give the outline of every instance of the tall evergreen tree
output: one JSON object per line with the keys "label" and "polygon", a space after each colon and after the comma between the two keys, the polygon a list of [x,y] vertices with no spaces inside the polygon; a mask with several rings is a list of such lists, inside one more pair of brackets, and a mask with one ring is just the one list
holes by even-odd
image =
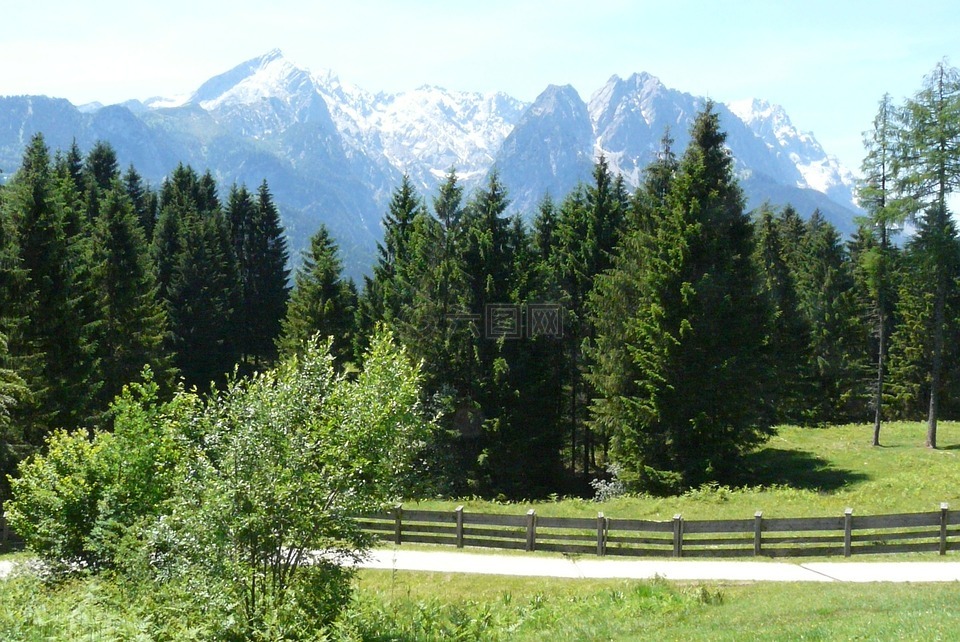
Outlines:
{"label": "tall evergreen tree", "polygon": [[425,211],[424,204],[409,176],[404,175],[399,186],[395,189],[383,220],[384,240],[377,247],[377,261],[373,267],[373,276],[364,277],[363,290],[359,298],[357,310],[357,333],[354,351],[357,356],[365,352],[367,338],[373,336],[377,323],[383,323],[395,329],[401,318],[401,310],[410,306],[413,289],[408,280],[410,257],[409,244],[415,217]]}
{"label": "tall evergreen tree", "polygon": [[793,270],[799,298],[798,305],[809,329],[808,370],[811,386],[808,393],[809,420],[815,423],[853,421],[863,411],[867,396],[866,335],[856,296],[850,260],[835,228],[816,210],[808,220]]}
{"label": "tall evergreen tree", "polygon": [[0,506],[7,496],[7,476],[15,473],[16,465],[27,453],[29,449],[25,447],[23,429],[19,422],[13,420],[14,413],[23,405],[28,404],[29,390],[19,371],[29,370],[29,360],[21,356],[17,359],[9,353],[8,337],[11,333],[17,335],[29,324],[29,318],[24,316],[22,298],[26,285],[26,272],[22,269],[11,212],[4,202],[6,194],[10,192],[0,185]]}
{"label": "tall evergreen tree", "polygon": [[74,138],[69,149],[64,157],[64,168],[67,174],[73,182],[75,190],[79,193],[84,193],[86,188],[84,176],[84,157],[75,138]]}
{"label": "tall evergreen tree", "polygon": [[278,341],[279,350],[286,355],[301,353],[308,340],[316,334],[332,338],[331,354],[335,357],[338,366],[342,368],[352,361],[356,293],[351,283],[344,279],[342,262],[338,255],[338,248],[325,226],[321,225],[310,241],[310,250],[303,255],[302,263],[295,276],[295,286],[291,295]]}
{"label": "tall evergreen tree", "polygon": [[232,243],[239,267],[241,299],[236,321],[239,351],[247,369],[257,369],[271,362],[276,356],[275,343],[280,333],[280,324],[286,312],[289,290],[287,283],[289,273],[286,267],[288,256],[278,211],[274,204],[266,180],[259,188],[256,200],[244,187],[233,187],[228,198],[226,217],[229,224]]}
{"label": "tall evergreen tree", "polygon": [[918,261],[927,267],[925,290],[932,295],[932,317],[930,323],[929,397],[926,444],[931,448],[937,447],[937,426],[943,380],[947,317],[947,301],[956,285],[957,275],[953,258],[956,252],[957,236],[948,207],[948,197],[960,187],[960,72],[941,61],[925,79],[923,88],[905,104],[906,123],[903,132],[903,148],[898,188],[909,198],[907,202],[917,222],[918,235],[924,238],[913,247],[932,253]]}
{"label": "tall evergreen tree", "polygon": [[179,257],[184,247],[184,233],[185,221],[196,217],[196,213],[181,209],[176,203],[170,203],[160,211],[150,248],[151,257],[156,269],[158,288],[158,297],[169,309],[173,277]]}
{"label": "tall evergreen tree", "polygon": [[156,225],[158,213],[158,195],[148,187],[132,163],[123,175],[123,185],[134,209],[134,213],[148,243],[152,240],[154,229]]}
{"label": "tall evergreen tree", "polygon": [[92,223],[99,215],[99,206],[107,191],[111,188],[113,181],[120,177],[120,171],[115,150],[110,144],[104,141],[98,141],[86,156],[84,163],[83,173],[84,189],[86,196],[86,210],[88,221]]}
{"label": "tall evergreen tree", "polygon": [[889,94],[884,94],[871,130],[865,134],[864,145],[867,152],[861,167],[863,176],[858,189],[858,196],[861,206],[868,212],[862,228],[871,243],[858,256],[858,265],[870,301],[868,310],[876,343],[876,374],[873,393],[874,420],[873,445],[879,447],[883,410],[884,385],[887,367],[886,360],[893,312],[894,292],[893,278],[896,249],[892,237],[902,229],[905,213],[895,197],[896,178],[895,170],[899,149],[898,114]]}
{"label": "tall evergreen tree", "polygon": [[106,192],[100,215],[94,229],[92,243],[93,265],[92,273],[98,308],[98,345],[103,385],[101,391],[101,407],[105,408],[121,391],[123,386],[138,378],[144,366],[150,366],[156,380],[171,387],[173,373],[170,355],[165,352],[167,322],[164,308],[157,298],[157,287],[145,240],[128,196],[119,181],[115,181],[114,186]]}
{"label": "tall evergreen tree", "polygon": [[187,220],[184,225],[183,248],[177,259],[169,288],[168,300],[173,350],[176,354],[176,365],[188,386],[205,389],[212,383],[221,382],[224,376],[231,372],[237,362],[237,349],[234,332],[235,314],[239,301],[239,277],[225,221],[219,210],[206,215]]}
{"label": "tall evergreen tree", "polygon": [[621,281],[610,294],[619,293],[622,301],[634,300],[632,313],[619,319],[605,316],[609,298],[601,298],[608,286],[602,285],[593,299],[601,332],[596,341],[596,352],[602,354],[627,342],[622,359],[596,361],[590,372],[599,397],[592,407],[595,422],[612,436],[612,453],[626,480],[656,491],[693,486],[706,481],[729,479],[739,467],[741,455],[769,435],[769,413],[758,393],[769,374],[764,344],[767,310],[751,255],[753,250],[752,227],[743,210],[743,200],[713,105],[709,103],[693,124],[690,145],[682,158],[667,197],[666,215],[645,240],[642,235],[630,264],[621,256],[611,275],[600,282]]}
{"label": "tall evergreen tree", "polygon": [[201,177],[189,166],[179,165],[163,185],[160,192],[160,213],[151,250],[157,266],[159,294],[166,303],[171,332],[170,350],[175,353],[175,364],[188,385],[205,388],[233,370],[239,358],[239,344],[235,316],[240,304],[241,289],[238,264],[227,220],[220,208],[216,184],[209,171]]}
{"label": "tall evergreen tree", "polygon": [[14,338],[11,350],[14,357],[31,358],[32,367],[22,375],[31,391],[32,402],[17,419],[23,422],[27,442],[39,444],[51,428],[85,426],[93,413],[93,400],[96,390],[95,377],[91,376],[95,365],[91,333],[91,321],[85,313],[85,285],[79,281],[81,256],[71,245],[65,230],[63,201],[53,178],[48,149],[42,135],[37,134],[31,141],[24,154],[23,161],[3,201],[7,214],[14,223],[19,244],[19,266],[27,277],[27,286],[20,299],[21,311],[19,316],[31,319]]}
{"label": "tall evergreen tree", "polygon": [[569,434],[571,472],[576,472],[578,465],[585,478],[596,465],[594,437],[586,420],[587,402],[593,396],[583,375],[586,365],[582,352],[582,344],[593,336],[593,329],[588,317],[587,296],[593,288],[596,276],[610,267],[614,249],[619,241],[627,204],[625,194],[615,188],[615,183],[605,159],[601,156],[594,168],[592,184],[581,186],[561,203],[555,234],[556,244],[552,253],[553,269],[556,275],[566,313],[564,340],[566,354],[568,397],[567,427]]}
{"label": "tall evergreen tree", "polygon": [[765,204],[759,209],[755,223],[756,237],[755,258],[761,278],[761,291],[767,299],[770,313],[768,344],[771,355],[772,381],[776,388],[774,396],[776,411],[773,419],[778,423],[802,423],[808,418],[807,407],[810,396],[807,372],[807,350],[810,339],[810,329],[800,309],[794,276],[787,263],[781,241],[780,220],[769,205]]}

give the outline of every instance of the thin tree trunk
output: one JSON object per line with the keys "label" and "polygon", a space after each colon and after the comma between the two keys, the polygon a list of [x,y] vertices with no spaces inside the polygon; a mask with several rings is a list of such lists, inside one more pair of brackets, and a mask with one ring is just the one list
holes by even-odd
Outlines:
{"label": "thin tree trunk", "polygon": [[875,395],[875,414],[873,440],[872,446],[880,446],[880,436],[882,420],[883,391],[885,370],[886,337],[886,299],[884,295],[887,276],[886,266],[887,254],[887,236],[886,223],[884,223],[881,232],[880,259],[878,279],[877,309],[878,323],[878,338],[879,342],[877,364],[877,381]]}
{"label": "thin tree trunk", "polygon": [[937,446],[937,426],[939,399],[939,390],[941,382],[942,358],[944,339],[944,333],[946,285],[942,276],[938,274],[938,281],[934,308],[933,349],[931,375],[931,385],[927,426],[926,446],[934,450]]}
{"label": "thin tree trunk", "polygon": [[880,446],[880,437],[882,418],[882,411],[885,359],[886,341],[885,316],[882,308],[883,304],[881,295],[879,307],[879,341],[877,365],[877,381],[875,395],[875,417],[874,421],[873,446]]}

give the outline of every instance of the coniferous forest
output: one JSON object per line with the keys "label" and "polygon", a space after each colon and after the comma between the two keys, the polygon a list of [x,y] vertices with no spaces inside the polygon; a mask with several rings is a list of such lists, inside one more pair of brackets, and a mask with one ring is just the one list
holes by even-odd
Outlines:
{"label": "coniferous forest", "polygon": [[349,378],[359,372],[375,335],[385,328],[422,368],[420,404],[435,420],[417,445],[415,470],[405,482],[409,495],[527,498],[588,493],[591,480],[615,476],[633,489],[672,494],[707,482],[738,483],[742,456],[764,441],[778,424],[874,423],[873,443],[882,444],[882,422],[897,418],[926,419],[928,445],[935,448],[937,420],[960,412],[960,242],[947,204],[960,185],[960,73],[940,63],[913,97],[898,105],[884,96],[866,138],[860,199],[865,211],[856,235],[846,240],[818,213],[768,205],[747,213],[717,116],[709,103],[698,116],[687,149],[677,150],[667,131],[640,187],[631,193],[600,157],[589,180],[569,194],[549,196],[523,218],[505,216],[510,199],[496,173],[469,195],[451,168],[437,195],[427,198],[405,177],[392,194],[376,263],[361,284],[344,278],[336,242],[321,226],[303,256],[291,262],[270,187],[219,184],[211,174],[181,164],[159,187],[146,184],[133,165],[123,170],[107,141],[89,149],[49,150],[40,134],[30,140],[17,173],[0,190],[0,466],[4,480],[57,429],[109,430],[115,415],[112,404],[127,384],[151,380],[166,399],[182,388],[205,394],[300,354],[313,336],[329,337],[334,370]]}

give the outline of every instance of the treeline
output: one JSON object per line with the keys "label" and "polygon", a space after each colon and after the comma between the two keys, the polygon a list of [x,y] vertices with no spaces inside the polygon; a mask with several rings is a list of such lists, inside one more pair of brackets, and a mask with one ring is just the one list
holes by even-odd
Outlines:
{"label": "treeline", "polygon": [[[264,369],[282,352],[294,355],[311,335],[333,336],[331,351],[341,372],[354,372],[372,334],[384,325],[424,368],[424,404],[439,417],[434,433],[420,445],[418,473],[409,481],[410,493],[526,497],[585,492],[590,480],[612,472],[631,487],[670,493],[708,481],[744,482],[743,454],[763,441],[778,422],[813,425],[874,419],[877,444],[883,419],[928,417],[928,445],[935,446],[937,417],[957,414],[960,395],[956,348],[960,334],[960,244],[946,202],[960,183],[960,82],[957,71],[940,63],[916,95],[899,107],[884,97],[873,130],[867,133],[861,199],[867,213],[854,237],[846,241],[820,214],[766,206],[748,214],[712,104],[696,117],[689,147],[677,156],[667,133],[639,188],[631,193],[601,157],[590,179],[560,201],[545,198],[529,223],[506,215],[509,198],[495,172],[469,196],[452,169],[429,204],[405,177],[389,202],[377,261],[360,288],[344,278],[336,244],[322,226],[312,239],[288,296],[287,256],[277,214],[265,182],[255,195],[235,185],[222,205],[213,178],[181,166],[154,192],[131,169],[121,176],[108,145],[97,145],[84,160],[75,148],[50,160],[41,138],[34,139],[14,180],[3,190],[0,234],[0,378],[5,444],[37,445],[50,428],[101,424],[110,399],[147,364],[168,390],[178,378],[204,389],[238,367],[240,375]],[[914,231],[895,244],[907,223]]]}
{"label": "treeline", "polygon": [[221,204],[214,176],[180,165],[157,191],[149,188],[133,166],[121,173],[114,150],[106,143],[98,143],[84,157],[76,145],[51,157],[42,135],[34,136],[26,150],[20,170],[0,192],[0,376],[0,418],[3,479],[25,455],[36,450],[52,430],[110,426],[109,403],[147,367],[168,396],[178,382],[205,390],[238,368],[242,375],[275,361],[277,350],[275,344],[288,297],[287,251],[278,214],[266,181],[252,194],[245,186],[231,185],[226,202]]}

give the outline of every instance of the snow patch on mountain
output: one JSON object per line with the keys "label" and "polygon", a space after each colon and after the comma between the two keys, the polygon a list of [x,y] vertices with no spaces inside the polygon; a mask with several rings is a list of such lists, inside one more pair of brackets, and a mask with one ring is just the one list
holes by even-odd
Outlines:
{"label": "snow patch on mountain", "polygon": [[269,103],[271,111],[283,110],[297,118],[302,110],[310,104],[316,95],[316,88],[309,73],[286,60],[280,50],[274,50],[260,57],[247,62],[226,73],[212,79],[200,87],[189,101],[210,112],[255,106],[261,103]]}
{"label": "snow patch on mountain", "polygon": [[382,154],[388,163],[399,172],[408,174],[424,188],[430,190],[453,168],[464,181],[477,180],[486,174],[499,148],[516,123],[526,104],[501,93],[486,94],[451,91],[432,86],[423,86],[414,90],[393,94],[386,93],[372,94],[354,86],[342,83],[336,75],[329,72],[316,77],[335,123],[344,136],[346,146],[365,154]]}
{"label": "snow patch on mountain", "polygon": [[849,169],[841,165],[835,157],[827,154],[812,133],[799,131],[792,123],[782,106],[759,99],[749,99],[728,103],[727,107],[757,135],[774,155],[787,157],[800,173],[801,179],[797,181],[797,187],[814,189],[830,196],[835,200],[857,206],[854,194],[856,179]]}

